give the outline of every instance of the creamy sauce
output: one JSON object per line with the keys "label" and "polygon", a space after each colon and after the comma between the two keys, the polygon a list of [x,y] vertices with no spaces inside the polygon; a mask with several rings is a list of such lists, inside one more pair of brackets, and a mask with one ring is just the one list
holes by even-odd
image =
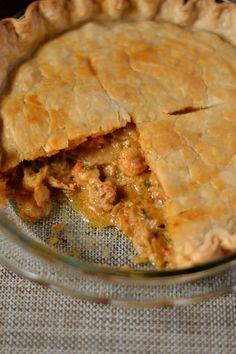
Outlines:
{"label": "creamy sauce", "polygon": [[125,156],[125,149],[133,150],[141,155],[142,153],[138,143],[135,128],[131,125],[128,127],[108,136],[105,145],[99,148],[83,144],[83,146],[77,149],[77,158],[88,164],[90,169],[98,168],[100,172],[100,177],[103,181],[110,180],[113,182],[117,189],[118,198],[109,211],[103,210],[100,206],[102,200],[98,200],[92,204],[89,195],[90,184],[89,181],[85,184],[81,186],[79,191],[70,191],[67,195],[72,203],[74,209],[84,216],[90,222],[93,227],[101,228],[109,226],[116,226],[128,236],[132,239],[135,248],[138,253],[142,263],[149,261],[162,268],[167,266],[167,260],[170,250],[170,246],[168,238],[165,231],[165,225],[163,213],[163,205],[164,201],[161,188],[156,178],[147,167],[142,173],[133,175],[127,175],[125,169],[120,168],[120,161],[122,154]]}
{"label": "creamy sauce", "polygon": [[66,193],[67,196],[72,204],[74,210],[75,210],[89,221],[90,225],[95,228],[104,228],[112,225],[110,218],[108,215],[100,213],[98,214],[95,209],[90,206],[88,202],[88,196],[86,191],[84,190],[79,191],[81,192],[70,192]]}
{"label": "creamy sauce", "polygon": [[[159,268],[166,268],[171,250],[170,243],[165,228],[165,219],[163,213],[164,198],[162,190],[155,175],[151,172],[145,160],[138,142],[137,132],[134,125],[130,124],[128,126],[105,136],[91,138],[74,150],[64,151],[50,158],[44,158],[31,162],[23,162],[15,171],[11,180],[11,186],[14,191],[19,211],[23,218],[34,221],[49,214],[52,204],[52,190],[57,191],[57,196],[62,189],[72,204],[73,208],[89,220],[92,226],[98,228],[113,226],[118,228],[131,239],[138,256],[137,261],[143,263],[149,261]],[[57,242],[53,237],[51,243]]]}

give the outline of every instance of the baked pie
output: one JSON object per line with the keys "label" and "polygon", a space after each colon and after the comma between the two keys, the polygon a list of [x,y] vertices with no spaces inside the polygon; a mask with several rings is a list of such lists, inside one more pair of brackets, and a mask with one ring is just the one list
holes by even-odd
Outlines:
{"label": "baked pie", "polygon": [[19,212],[25,219],[33,221],[48,215],[57,191],[63,190],[81,212],[97,227],[112,225],[117,227],[132,239],[135,248],[143,261],[150,261],[160,268],[184,268],[218,258],[236,250],[236,6],[228,3],[217,4],[212,0],[41,0],[30,5],[23,19],[7,19],[0,22],[1,154],[1,169],[0,190],[2,204],[8,198],[15,198]]}

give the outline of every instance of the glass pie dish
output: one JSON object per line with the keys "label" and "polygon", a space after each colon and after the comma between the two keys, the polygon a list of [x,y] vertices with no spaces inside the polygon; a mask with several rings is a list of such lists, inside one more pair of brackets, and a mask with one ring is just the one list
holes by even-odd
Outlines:
{"label": "glass pie dish", "polygon": [[[236,287],[236,255],[232,255],[220,260],[192,268],[173,271],[157,271],[147,265],[135,265],[132,261],[132,248],[129,240],[115,229],[97,230],[92,229],[86,221],[75,212],[67,202],[62,202],[55,207],[52,214],[46,220],[33,224],[27,224],[15,213],[14,204],[10,203],[7,208],[1,209],[0,220],[0,262],[18,274],[27,278],[32,281],[71,296],[107,304],[121,304],[126,306],[147,307],[169,306],[195,303],[235,291]],[[55,236],[51,237],[51,231],[58,224],[64,224],[64,229]]]}
{"label": "glass pie dish", "polygon": [[[234,291],[236,284],[236,272],[235,267],[236,255],[232,254],[222,259],[190,268],[175,270],[158,271],[149,264],[140,264],[140,260],[136,257],[130,241],[123,234],[113,227],[102,229],[93,229],[86,220],[72,209],[70,203],[64,200],[54,205],[50,216],[34,224],[23,221],[16,212],[15,203],[11,200],[6,208],[0,208],[0,261],[18,274],[38,283],[72,296],[104,303],[120,304],[129,306],[148,307],[186,304],[197,302]],[[170,115],[190,113],[186,109],[173,111]],[[192,112],[211,109],[210,106],[205,108],[193,108]]]}

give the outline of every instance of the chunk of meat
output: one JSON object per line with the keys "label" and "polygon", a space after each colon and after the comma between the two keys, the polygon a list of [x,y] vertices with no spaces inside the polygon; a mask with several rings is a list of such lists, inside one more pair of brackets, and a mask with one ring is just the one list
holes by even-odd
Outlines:
{"label": "chunk of meat", "polygon": [[68,190],[74,190],[76,185],[75,183],[65,183],[52,176],[49,176],[48,181],[48,183],[51,187],[59,189]]}
{"label": "chunk of meat", "polygon": [[124,148],[122,151],[120,159],[118,161],[118,166],[125,175],[130,177],[140,175],[146,171],[147,169],[147,165],[144,158],[141,154],[139,150],[134,148]]}
{"label": "chunk of meat", "polygon": [[144,218],[140,217],[140,212],[139,207],[132,202],[127,201],[117,206],[117,210],[114,210],[114,216],[116,219],[116,223],[121,230],[128,236],[132,239],[135,248],[137,252],[143,256],[144,258],[149,256],[152,251],[151,240],[153,238],[153,234],[148,228]]}
{"label": "chunk of meat", "polygon": [[47,207],[47,204],[51,203],[50,202],[50,191],[48,188],[45,183],[48,176],[48,166],[44,166],[36,173],[31,170],[32,169],[26,168],[24,170],[24,175],[22,183],[25,190],[32,192],[33,192],[33,197],[35,201],[37,206],[41,208]]}
{"label": "chunk of meat", "polygon": [[89,183],[93,183],[94,181],[99,180],[100,173],[98,169],[95,167],[90,166],[79,160],[80,161],[77,161],[72,171],[72,175],[77,185],[85,185]]}
{"label": "chunk of meat", "polygon": [[35,189],[33,195],[35,200],[38,207],[43,207],[50,202],[50,192],[48,188],[44,185],[43,184],[39,184]]}
{"label": "chunk of meat", "polygon": [[131,238],[133,243],[134,247],[139,255],[144,259],[149,259],[149,261],[157,266],[162,268],[165,264],[165,260],[168,255],[170,251],[166,243],[165,234],[161,228],[157,228],[157,220],[151,220],[141,207],[130,201],[125,201],[118,204],[114,208],[112,212],[115,219],[115,223],[125,234]]}
{"label": "chunk of meat", "polygon": [[[49,165],[48,176],[48,182],[53,188],[66,189],[71,189],[73,183],[75,187],[75,185],[71,173],[72,166],[71,165],[67,160],[67,158],[66,154],[65,154],[60,157],[55,156],[51,164]],[[67,186],[68,188],[65,187]]]}
{"label": "chunk of meat", "polygon": [[41,184],[46,180],[48,173],[48,166],[43,166],[45,167],[40,168],[40,170],[36,173],[29,168],[25,167],[24,170],[24,176],[22,182],[23,187],[28,191],[34,191],[34,190],[37,186]]}
{"label": "chunk of meat", "polygon": [[20,215],[25,219],[33,222],[49,215],[51,208],[51,203],[43,203],[43,206],[38,206],[33,196],[31,195],[19,195],[16,200],[17,202],[17,207]]}
{"label": "chunk of meat", "polygon": [[108,180],[103,182],[99,181],[94,182],[91,184],[89,186],[88,194],[90,203],[95,206],[95,207],[104,211],[111,211],[116,201],[117,197],[117,188],[115,184],[111,181]]}

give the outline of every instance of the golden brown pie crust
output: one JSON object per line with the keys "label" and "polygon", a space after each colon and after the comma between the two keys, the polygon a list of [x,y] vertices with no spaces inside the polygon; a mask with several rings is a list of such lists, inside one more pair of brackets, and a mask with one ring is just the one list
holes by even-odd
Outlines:
{"label": "golden brown pie crust", "polygon": [[[0,86],[4,96],[1,105],[2,137],[1,170],[5,171],[24,160],[54,154],[61,149],[69,148],[78,144],[89,136],[103,134],[126,125],[132,119],[140,133],[140,142],[151,169],[157,174],[167,197],[165,209],[170,235],[173,241],[174,254],[173,265],[178,268],[190,266],[219,256],[224,251],[236,251],[236,189],[236,164],[235,160],[236,146],[236,41],[236,7],[232,4],[217,4],[211,0],[193,0],[184,5],[182,1],[175,0],[157,1],[151,0],[127,1],[117,0],[97,1],[81,0],[53,1],[48,0],[35,2],[28,9],[23,20],[6,19],[0,23],[0,39],[1,57]],[[44,41],[48,41],[28,61],[27,59]],[[15,72],[9,83],[10,72],[22,62],[24,62]],[[60,34],[72,28],[76,29],[56,37]]]}

